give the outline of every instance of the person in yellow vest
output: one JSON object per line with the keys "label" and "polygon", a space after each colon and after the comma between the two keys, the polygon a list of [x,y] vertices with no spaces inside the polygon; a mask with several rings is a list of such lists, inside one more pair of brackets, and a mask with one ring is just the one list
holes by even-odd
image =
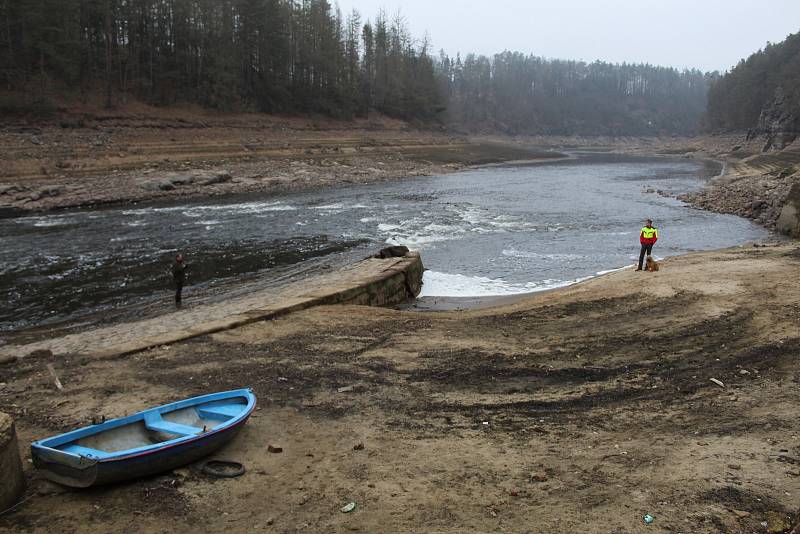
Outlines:
{"label": "person in yellow vest", "polygon": [[653,221],[647,218],[645,226],[641,229],[640,238],[641,249],[639,259],[637,271],[642,271],[645,254],[651,257],[653,245],[658,241],[658,231],[653,225]]}

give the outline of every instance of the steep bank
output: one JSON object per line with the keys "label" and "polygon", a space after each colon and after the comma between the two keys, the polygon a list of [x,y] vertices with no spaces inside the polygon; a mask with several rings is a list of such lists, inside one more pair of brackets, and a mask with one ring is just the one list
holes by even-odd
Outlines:
{"label": "steep bank", "polygon": [[[800,145],[791,144],[782,149],[765,152],[761,151],[762,139],[749,140],[735,137],[718,139],[711,138],[698,142],[697,154],[704,152],[725,162],[725,173],[702,190],[683,195],[681,199],[703,209],[721,213],[729,213],[752,219],[771,229],[775,229],[794,237],[800,237],[797,218],[790,215],[790,211],[798,209],[790,198],[791,188],[800,186]],[[785,223],[778,225],[778,221],[786,208]]]}
{"label": "steep bank", "polygon": [[[57,521],[61,529],[160,532],[167,522],[175,533],[196,530],[194,517],[225,502],[225,514],[204,514],[203,528],[211,532],[238,530],[403,532],[421,528],[443,532],[637,532],[644,528],[676,533],[762,532],[762,521],[776,532],[789,531],[796,518],[800,475],[800,425],[796,416],[800,320],[800,251],[795,244],[772,247],[744,247],[669,259],[656,274],[626,271],[494,309],[463,313],[419,313],[351,306],[321,307],[113,360],[74,355],[54,358],[38,355],[0,368],[0,409],[15,416],[25,461],[28,442],[82,424],[97,415],[114,416],[195,394],[250,385],[259,397],[259,410],[220,458],[244,462],[248,473],[233,482],[207,478],[198,464],[157,477],[90,492],[65,491],[41,481],[26,461],[31,499],[15,511],[0,517],[0,529],[46,531]],[[65,389],[57,395],[44,366],[54,363]],[[341,514],[338,509],[350,500],[358,503],[355,513]],[[267,443],[283,447],[281,455],[268,453]],[[641,524],[644,513],[656,517],[651,527]]]}
{"label": "steep bank", "polygon": [[288,118],[257,114],[232,115],[177,108],[161,109],[131,106],[116,112],[100,110],[75,111],[29,121],[18,119],[8,121],[0,132],[0,216],[58,208],[175,198],[201,197],[246,192],[279,192],[349,183],[364,183],[410,176],[450,172],[469,166],[507,161],[561,158],[561,154],[501,143],[475,142],[439,131],[416,129],[404,122],[380,117],[350,121],[310,118]]}

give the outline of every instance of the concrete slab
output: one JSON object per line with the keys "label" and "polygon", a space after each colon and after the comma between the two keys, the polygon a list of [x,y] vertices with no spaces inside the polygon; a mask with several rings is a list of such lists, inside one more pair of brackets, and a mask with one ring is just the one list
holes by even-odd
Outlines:
{"label": "concrete slab", "polygon": [[423,267],[419,254],[412,252],[405,257],[384,259],[371,258],[280,287],[253,293],[221,302],[191,307],[190,303],[181,309],[168,312],[153,318],[95,329],[23,345],[8,345],[0,348],[0,358],[22,357],[37,350],[50,350],[55,355],[74,353],[85,354],[100,358],[113,358],[142,351],[157,346],[170,344],[200,336],[235,328],[258,321],[267,320],[318,305],[355,304],[378,306],[398,304],[416,296],[421,290]]}

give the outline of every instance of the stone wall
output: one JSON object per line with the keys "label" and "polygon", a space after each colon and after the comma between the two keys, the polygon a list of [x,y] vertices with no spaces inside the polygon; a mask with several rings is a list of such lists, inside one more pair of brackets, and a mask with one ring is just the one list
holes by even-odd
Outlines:
{"label": "stone wall", "polygon": [[0,510],[4,510],[18,503],[23,493],[25,485],[15,428],[12,418],[4,413],[0,413]]}
{"label": "stone wall", "polygon": [[416,297],[421,292],[424,267],[420,255],[416,252],[409,252],[404,258],[398,258],[397,263],[371,279],[365,280],[362,285],[348,290],[337,292],[320,304],[346,304],[376,306],[391,306],[399,304]]}

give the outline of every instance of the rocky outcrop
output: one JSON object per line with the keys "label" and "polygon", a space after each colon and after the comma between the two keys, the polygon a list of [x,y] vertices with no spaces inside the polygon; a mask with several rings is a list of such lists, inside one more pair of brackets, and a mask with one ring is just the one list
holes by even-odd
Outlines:
{"label": "rocky outcrop", "polygon": [[230,182],[233,178],[230,172],[226,171],[202,171],[198,172],[174,174],[167,175],[156,180],[145,182],[143,188],[155,191],[172,191],[179,187],[193,185],[208,186]]}
{"label": "rocky outcrop", "polygon": [[795,183],[791,188],[787,196],[776,224],[776,229],[785,234],[795,238],[800,238],[800,183]]}
{"label": "rocky outcrop", "polygon": [[751,219],[769,228],[774,228],[784,208],[789,191],[792,186],[792,181],[786,179],[780,180],[770,176],[747,176],[745,177],[723,177],[711,183],[703,189],[680,196],[679,199],[695,206],[712,212],[732,214]]}
{"label": "rocky outcrop", "polygon": [[774,98],[762,111],[759,118],[759,122],[757,127],[748,132],[747,141],[763,136],[767,139],[762,150],[766,152],[770,150],[781,150],[793,142],[800,134],[800,110],[792,107],[786,99],[783,89],[779,87],[776,91]]}

